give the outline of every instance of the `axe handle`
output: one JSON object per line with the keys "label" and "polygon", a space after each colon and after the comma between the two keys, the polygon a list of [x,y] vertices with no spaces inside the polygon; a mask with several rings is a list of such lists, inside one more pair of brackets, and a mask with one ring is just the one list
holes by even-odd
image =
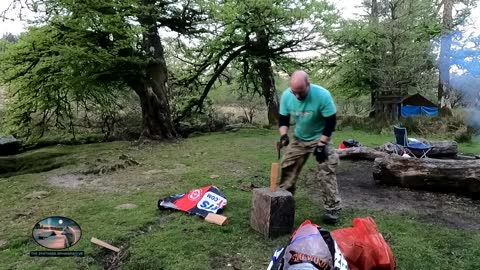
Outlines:
{"label": "axe handle", "polygon": [[278,155],[278,160],[280,160],[281,154],[281,149],[283,146],[281,142],[277,142],[276,146]]}

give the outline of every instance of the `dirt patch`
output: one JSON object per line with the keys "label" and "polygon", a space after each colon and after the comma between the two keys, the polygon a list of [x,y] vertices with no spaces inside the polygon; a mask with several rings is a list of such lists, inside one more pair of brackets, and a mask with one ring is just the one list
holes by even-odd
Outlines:
{"label": "dirt patch", "polygon": [[[448,226],[452,228],[473,229],[480,229],[480,202],[460,195],[432,192],[389,186],[375,184],[372,174],[373,167],[373,163],[369,161],[342,161],[337,174],[339,189],[342,199],[342,203],[345,208],[384,210],[389,212],[404,213],[413,213],[420,219],[432,223],[439,224]],[[313,175],[309,173],[310,182]]]}
{"label": "dirt patch", "polygon": [[75,174],[67,174],[63,175],[57,175],[49,177],[47,180],[49,184],[56,187],[69,188],[75,189],[76,188],[90,188],[101,191],[114,191],[114,188],[106,182],[104,177],[97,177],[93,175]]}

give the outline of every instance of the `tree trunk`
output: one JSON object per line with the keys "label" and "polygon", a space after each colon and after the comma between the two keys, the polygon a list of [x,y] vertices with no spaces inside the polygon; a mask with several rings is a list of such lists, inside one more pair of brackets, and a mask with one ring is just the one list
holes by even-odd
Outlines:
{"label": "tree trunk", "polygon": [[257,37],[256,45],[257,49],[256,53],[260,53],[256,68],[261,80],[262,92],[266,102],[269,125],[272,127],[278,125],[279,119],[279,105],[278,96],[276,90],[274,77],[270,59],[268,55],[269,49],[269,41],[265,29],[260,29],[256,31]]}
{"label": "tree trunk", "polygon": [[152,80],[147,80],[143,79],[134,87],[135,91],[140,98],[140,102],[142,110],[142,133],[140,137],[159,140],[176,138],[177,134],[172,122],[170,109],[165,95],[156,95],[159,89],[155,89],[156,83]]}
{"label": "tree trunk", "polygon": [[381,183],[417,189],[450,192],[454,192],[471,196],[475,198],[480,198],[480,160],[451,160],[402,158],[398,156],[388,156],[390,157],[376,159],[374,162],[374,168],[373,177],[379,183]]}
{"label": "tree trunk", "polygon": [[270,126],[274,126],[278,125],[279,119],[279,103],[278,96],[276,92],[275,82],[271,65],[270,60],[265,59],[258,63],[258,72],[260,76],[261,80],[262,89],[262,93],[265,99],[266,105],[267,106],[268,120]]}
{"label": "tree trunk", "polygon": [[[171,139],[177,136],[172,120],[169,103],[168,90],[167,84],[168,76],[167,68],[164,56],[164,51],[158,31],[157,23],[153,15],[148,13],[138,17],[139,23],[144,28],[142,49],[151,59],[146,68],[144,78],[136,78],[130,79],[130,84],[134,89],[140,98],[141,108],[142,106],[143,126],[142,137],[154,139]],[[142,0],[142,3],[146,6],[155,4],[155,0]]]}
{"label": "tree trunk", "polygon": [[[376,0],[372,0],[371,5],[371,10],[370,21],[371,27],[375,27],[374,28],[378,27],[379,19],[379,8],[378,1]],[[377,94],[379,87],[378,83],[377,78],[373,78],[370,82],[371,92],[371,107],[374,108],[376,103],[377,98]],[[379,55],[379,51],[378,44],[375,40],[372,50],[374,55]],[[378,60],[374,59],[372,65],[373,69],[377,70],[379,69],[379,65]]]}
{"label": "tree trunk", "polygon": [[441,46],[440,50],[439,69],[438,96],[438,101],[440,108],[446,108],[451,109],[451,103],[449,102],[450,94],[450,58],[451,44],[452,42],[451,37],[449,34],[451,30],[453,21],[452,13],[453,7],[453,0],[444,0],[444,8],[443,12]]}

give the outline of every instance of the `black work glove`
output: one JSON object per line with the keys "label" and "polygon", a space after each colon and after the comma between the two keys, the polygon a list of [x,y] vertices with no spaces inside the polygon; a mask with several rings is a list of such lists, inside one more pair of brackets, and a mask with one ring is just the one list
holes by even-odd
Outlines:
{"label": "black work glove", "polygon": [[289,143],[289,139],[288,134],[285,134],[280,137],[280,142],[282,145],[283,146],[287,146]]}
{"label": "black work glove", "polygon": [[317,145],[314,150],[313,155],[315,155],[316,159],[318,163],[322,163],[326,161],[328,158],[328,152],[327,145]]}

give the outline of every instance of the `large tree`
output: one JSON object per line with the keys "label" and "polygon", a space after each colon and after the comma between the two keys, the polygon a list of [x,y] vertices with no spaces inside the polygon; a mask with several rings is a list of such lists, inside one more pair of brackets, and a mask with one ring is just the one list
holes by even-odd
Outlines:
{"label": "large tree", "polygon": [[230,0],[228,1],[211,1],[210,15],[213,30],[211,34],[204,36],[203,45],[197,51],[193,52],[194,58],[198,60],[190,64],[184,61],[191,68],[193,76],[186,75],[188,83],[195,82],[203,72],[210,71],[212,75],[203,89],[201,96],[185,108],[183,116],[187,115],[194,109],[200,109],[214,82],[230,67],[238,71],[239,76],[237,81],[243,90],[257,92],[264,98],[268,113],[269,125],[276,125],[278,121],[278,97],[275,85],[275,70],[288,72],[301,66],[302,61],[298,59],[298,53],[315,52],[328,46],[322,41],[323,33],[328,29],[332,28],[338,17],[333,6],[324,1],[294,0]]}
{"label": "large tree", "polygon": [[327,38],[336,49],[336,54],[325,55],[327,66],[322,71],[323,76],[330,81],[331,88],[341,90],[349,97],[370,94],[377,110],[377,116],[398,117],[395,106],[385,106],[380,97],[386,98],[401,97],[412,91],[431,88],[434,69],[434,59],[431,48],[431,39],[439,34],[439,25],[435,15],[435,5],[426,0],[379,0],[377,1],[364,1],[364,7],[367,15],[359,19],[345,20],[339,31],[332,31]]}
{"label": "large tree", "polygon": [[440,107],[443,108],[451,109],[455,102],[455,93],[451,86],[451,68],[453,64],[452,60],[452,37],[456,35],[456,30],[460,27],[464,26],[466,19],[470,14],[470,10],[478,3],[474,0],[438,0],[437,8],[442,24],[442,35],[440,39],[440,51],[438,65],[439,76],[438,83],[438,102]]}
{"label": "large tree", "polygon": [[2,62],[4,73],[2,79],[11,84],[11,106],[17,113],[13,115],[19,125],[28,126],[35,112],[42,109],[40,100],[66,104],[62,106],[55,106],[56,115],[68,116],[72,111],[68,97],[82,95],[92,97],[112,94],[111,89],[125,88],[130,89],[138,95],[142,110],[143,126],[142,137],[157,139],[169,139],[175,137],[176,133],[171,117],[168,88],[168,74],[162,41],[159,30],[165,28],[184,34],[192,34],[198,31],[195,27],[197,21],[203,20],[200,5],[195,1],[122,0],[82,1],[46,0],[14,0],[13,3],[21,3],[39,15],[44,27],[31,30],[22,37],[18,45],[11,47]]}

